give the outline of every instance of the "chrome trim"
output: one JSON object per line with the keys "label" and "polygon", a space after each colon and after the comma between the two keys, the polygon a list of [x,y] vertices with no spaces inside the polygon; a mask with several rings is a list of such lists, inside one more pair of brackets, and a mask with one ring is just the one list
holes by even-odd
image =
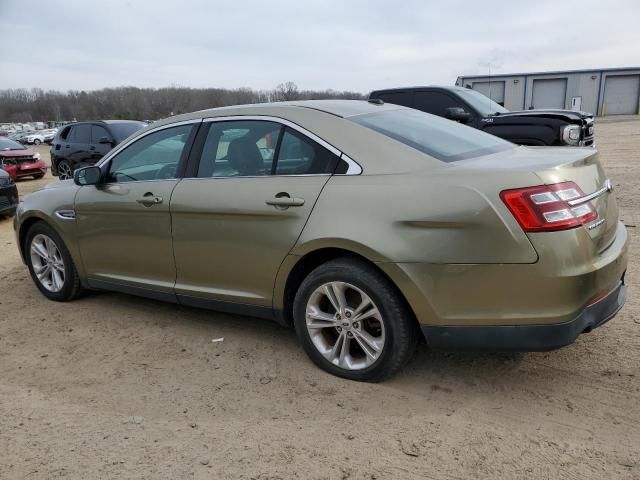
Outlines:
{"label": "chrome trim", "polygon": [[611,181],[608,178],[604,183],[602,188],[592,193],[576,199],[567,202],[571,207],[576,206],[585,203],[602,195],[605,193],[609,193],[613,191],[613,186]]}
{"label": "chrome trim", "polygon": [[335,156],[340,156],[342,152],[338,149],[318,136],[295,123],[279,117],[255,115],[236,115],[232,116],[208,117],[203,119],[203,122],[232,121],[269,121],[282,124],[288,126],[318,143],[332,152]]}
{"label": "chrome trim", "polygon": [[75,218],[75,211],[73,210],[57,210],[59,211],[55,211],[55,215],[59,218],[65,220],[74,220]]}
{"label": "chrome trim", "polygon": [[337,174],[340,175],[358,175],[362,173],[362,169],[360,165],[347,155],[344,153],[342,153],[341,158],[342,159],[348,164],[348,169],[346,170],[348,171],[343,174]]}
{"label": "chrome trim", "polygon": [[125,143],[119,144],[106,154],[96,165],[101,168],[116,155],[130,145],[140,139],[152,133],[166,129],[178,126],[199,123],[203,122],[201,118],[188,120],[162,125],[151,129],[139,135],[137,135]]}
{"label": "chrome trim", "polygon": [[318,174],[279,174],[253,175],[241,176],[237,175],[231,176],[221,176],[199,177],[185,177],[177,180],[185,181],[186,180],[205,180],[216,179],[220,180],[225,179],[235,179],[260,178],[278,178],[301,177],[328,177],[332,175],[328,173],[320,173]]}
{"label": "chrome trim", "polygon": [[[302,134],[311,140],[319,144],[330,151],[335,155],[346,161],[349,166],[347,171],[344,175],[358,175],[362,173],[362,168],[357,162],[329,143],[317,135],[297,124],[284,118],[264,115],[234,115],[232,116],[208,117],[203,119],[203,122],[234,121],[246,121],[250,120],[257,121],[269,121],[282,124],[291,128]],[[327,174],[303,174],[295,176],[310,176],[325,175]],[[277,175],[280,176],[293,176],[295,175]],[[219,178],[217,177],[209,177],[212,178]]]}

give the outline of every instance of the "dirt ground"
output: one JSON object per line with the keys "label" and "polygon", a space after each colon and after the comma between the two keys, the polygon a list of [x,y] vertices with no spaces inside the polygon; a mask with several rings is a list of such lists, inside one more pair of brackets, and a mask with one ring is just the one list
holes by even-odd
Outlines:
{"label": "dirt ground", "polygon": [[[403,372],[383,384],[364,384],[337,379],[314,367],[297,344],[294,332],[265,321],[181,307],[119,294],[97,294],[70,304],[51,303],[38,293],[19,258],[10,219],[0,220],[0,479],[102,478],[383,479],[421,478],[438,479],[502,478],[587,479],[640,478],[640,304],[638,298],[640,238],[640,133],[640,120],[598,122],[597,141],[603,163],[615,185],[621,213],[630,236],[629,301],[614,321],[578,339],[575,344],[555,352],[507,355],[433,353],[423,347]],[[18,182],[21,195],[52,181],[49,175],[44,180]],[[48,158],[47,147],[38,148]],[[225,337],[220,344],[211,339]]]}

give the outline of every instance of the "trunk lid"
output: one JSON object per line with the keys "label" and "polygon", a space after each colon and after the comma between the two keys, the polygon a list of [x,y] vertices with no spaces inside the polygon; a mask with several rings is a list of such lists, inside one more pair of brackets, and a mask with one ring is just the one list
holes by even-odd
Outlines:
{"label": "trunk lid", "polygon": [[[586,230],[600,252],[608,247],[614,239],[618,220],[618,209],[614,197],[611,193],[613,186],[608,179],[599,161],[599,153],[595,148],[531,147],[519,147],[515,149],[457,163],[477,168],[497,170],[525,171],[534,173],[541,180],[540,184],[547,185],[570,181],[575,183],[582,191],[585,196],[596,195],[588,201],[599,215],[593,221],[580,227]],[[525,187],[530,185],[513,185],[514,188]]]}

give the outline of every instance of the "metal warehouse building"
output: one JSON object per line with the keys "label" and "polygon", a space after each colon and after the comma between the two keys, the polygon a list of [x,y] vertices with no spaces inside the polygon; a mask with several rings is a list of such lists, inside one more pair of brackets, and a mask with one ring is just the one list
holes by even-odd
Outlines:
{"label": "metal warehouse building", "polygon": [[544,108],[565,109],[590,112],[600,116],[624,114],[640,114],[640,67],[621,68],[506,74],[486,76],[459,76],[455,85],[468,87],[479,91],[510,110],[524,110],[532,108],[540,109]]}

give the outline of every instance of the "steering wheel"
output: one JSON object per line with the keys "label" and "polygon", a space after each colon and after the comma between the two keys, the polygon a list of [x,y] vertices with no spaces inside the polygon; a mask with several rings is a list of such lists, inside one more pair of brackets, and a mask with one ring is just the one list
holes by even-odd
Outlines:
{"label": "steering wheel", "polygon": [[162,179],[171,179],[175,178],[177,168],[177,164],[173,163],[174,164],[167,164],[162,167],[157,173],[155,178],[159,180]]}

